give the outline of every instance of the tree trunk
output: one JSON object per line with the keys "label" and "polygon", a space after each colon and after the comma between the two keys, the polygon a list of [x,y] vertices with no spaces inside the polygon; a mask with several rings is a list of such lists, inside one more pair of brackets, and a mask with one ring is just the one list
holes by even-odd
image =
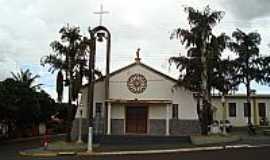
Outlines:
{"label": "tree trunk", "polygon": [[207,109],[208,109],[208,125],[212,124],[213,122],[213,110],[211,100],[212,100],[211,97],[211,93],[212,95],[211,90],[212,88],[209,84],[210,81],[208,79],[207,88],[207,93],[208,99],[207,97],[208,101],[209,104],[207,105],[209,105]]}
{"label": "tree trunk", "polygon": [[246,86],[247,92],[247,99],[248,113],[248,127],[251,123],[252,125],[251,118],[251,110],[250,95],[250,83],[248,79]]}
{"label": "tree trunk", "polygon": [[207,63],[206,58],[207,57],[206,52],[206,39],[204,34],[202,34],[202,40],[201,57],[202,68],[201,79],[202,82],[201,87],[202,99],[203,103],[202,118],[202,123],[201,121],[202,129],[201,127],[203,136],[208,134],[209,114],[210,108],[209,101],[208,84],[208,77],[207,73],[208,73],[207,67]]}
{"label": "tree trunk", "polygon": [[201,106],[200,99],[200,95],[197,95],[197,112],[200,123],[202,119],[201,111],[201,107],[200,104]]}
{"label": "tree trunk", "polygon": [[200,124],[201,130],[201,134],[205,134],[205,132],[208,132],[204,129],[208,128],[204,125],[207,123],[203,123],[204,115],[204,109],[201,108],[201,100],[200,95],[196,95],[198,96],[197,99],[197,112]]}
{"label": "tree trunk", "polygon": [[73,85],[72,64],[71,65],[72,60],[71,56],[69,56],[68,61],[69,61],[68,65],[69,71],[69,89],[68,104],[69,104],[67,110],[67,115],[66,130],[67,134],[66,132],[66,140],[67,142],[71,142],[71,132],[72,124],[72,120],[73,112],[72,114],[73,109],[72,102],[72,92],[73,88],[72,88],[73,86],[71,85]]}

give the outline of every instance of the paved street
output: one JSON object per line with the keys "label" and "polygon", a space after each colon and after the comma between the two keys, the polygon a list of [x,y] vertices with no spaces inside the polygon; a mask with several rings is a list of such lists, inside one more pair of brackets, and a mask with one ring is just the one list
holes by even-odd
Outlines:
{"label": "paved street", "polygon": [[23,142],[15,144],[10,144],[0,145],[0,159],[3,160],[60,160],[89,160],[87,159],[96,160],[139,160],[180,160],[178,159],[187,160],[230,160],[254,160],[263,159],[263,157],[270,157],[270,147],[264,148],[237,149],[233,149],[214,151],[187,152],[175,153],[166,154],[144,155],[135,155],[113,156],[98,156],[94,157],[86,156],[65,157],[49,158],[44,158],[22,157],[18,157],[16,151],[24,149],[31,148],[39,145],[40,142],[36,140],[36,141]]}
{"label": "paved street", "polygon": [[1,144],[0,142],[0,160],[12,160],[19,159],[21,158],[17,157],[17,153],[19,150],[32,148],[35,147],[40,146],[41,143],[40,140],[33,140],[26,142],[11,143],[5,144]]}
{"label": "paved street", "polygon": [[[0,141],[0,160],[10,160],[25,159],[19,156],[18,153],[17,155],[18,151],[22,151],[22,150],[35,148],[41,146],[42,137],[41,139],[31,140],[24,142],[20,142],[14,143],[16,142],[6,143],[2,144]],[[32,158],[25,158],[27,159],[34,159]],[[58,137],[57,139],[62,139]],[[54,137],[53,139],[55,139]]]}

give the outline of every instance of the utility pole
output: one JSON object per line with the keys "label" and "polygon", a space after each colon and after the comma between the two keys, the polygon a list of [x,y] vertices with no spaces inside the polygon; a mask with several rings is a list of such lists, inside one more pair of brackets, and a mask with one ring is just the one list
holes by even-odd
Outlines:
{"label": "utility pole", "polygon": [[89,68],[90,72],[89,76],[88,95],[87,93],[88,107],[89,126],[88,139],[88,152],[92,152],[93,148],[93,120],[94,120],[93,116],[94,100],[94,93],[95,77],[94,72],[95,74],[95,66],[96,46],[96,41],[101,42],[105,39],[107,41],[106,50],[106,67],[105,88],[105,100],[107,100],[109,96],[109,82],[110,64],[110,60],[111,40],[111,35],[109,31],[106,27],[102,26],[101,27],[102,21],[102,15],[108,13],[107,11],[103,11],[103,7],[101,4],[101,11],[99,12],[95,12],[95,14],[100,14],[100,26],[98,26],[92,29],[89,28],[90,39],[89,43],[90,47],[89,64]]}
{"label": "utility pole", "polygon": [[89,77],[89,81],[87,97],[89,109],[88,107],[88,119],[89,117],[88,126],[89,126],[88,131],[88,151],[91,152],[92,152],[93,148],[92,143],[93,145],[93,111],[94,103],[93,105],[94,95],[94,85],[95,81],[94,77],[95,63],[96,45],[96,41],[95,37],[94,37],[92,32],[90,32],[90,34],[91,38],[89,44],[90,42],[90,47],[89,64],[89,72],[90,70]]}
{"label": "utility pole", "polygon": [[88,87],[88,103],[89,109],[88,107],[89,125],[88,144],[88,152],[92,151],[92,146],[93,126],[93,111],[94,103],[93,105],[94,95],[94,85],[95,81],[94,77],[95,65],[96,45],[96,41],[102,42],[104,38],[106,41],[107,39],[106,52],[106,68],[105,87],[105,100],[107,100],[109,96],[109,80],[110,64],[110,60],[111,40],[111,35],[109,31],[106,27],[102,26],[98,26],[93,29],[89,29],[90,37],[90,56],[89,65],[90,69],[89,82],[90,83]]}

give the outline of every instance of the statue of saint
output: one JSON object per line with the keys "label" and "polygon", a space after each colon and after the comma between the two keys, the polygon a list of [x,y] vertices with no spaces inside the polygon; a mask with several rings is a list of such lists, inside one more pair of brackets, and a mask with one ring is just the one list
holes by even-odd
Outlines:
{"label": "statue of saint", "polygon": [[136,59],[140,59],[139,53],[140,55],[139,51],[140,53],[140,48],[138,48],[136,52]]}
{"label": "statue of saint", "polygon": [[136,52],[136,58],[135,59],[136,63],[140,63],[141,58],[140,57],[140,48],[138,48]]}

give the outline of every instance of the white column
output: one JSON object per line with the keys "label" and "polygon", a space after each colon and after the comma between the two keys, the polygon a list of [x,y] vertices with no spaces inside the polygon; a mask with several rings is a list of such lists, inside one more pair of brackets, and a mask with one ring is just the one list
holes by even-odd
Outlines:
{"label": "white column", "polygon": [[107,115],[107,135],[110,135],[111,133],[111,103],[108,102]]}
{"label": "white column", "polygon": [[170,121],[170,106],[172,105],[168,104],[166,106],[166,135],[169,136],[170,134],[170,123],[169,125]]}
{"label": "white column", "polygon": [[88,127],[89,132],[88,133],[88,147],[87,152],[92,152],[93,150],[93,127]]}
{"label": "white column", "polygon": [[82,143],[82,117],[83,119],[82,114],[83,114],[82,111],[83,113],[82,108],[79,109],[80,114],[79,121],[79,126],[78,139],[77,143]]}

